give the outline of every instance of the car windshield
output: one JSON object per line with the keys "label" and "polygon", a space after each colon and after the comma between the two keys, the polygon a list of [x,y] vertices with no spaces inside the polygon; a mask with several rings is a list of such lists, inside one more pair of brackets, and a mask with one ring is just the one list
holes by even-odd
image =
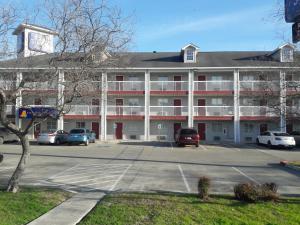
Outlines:
{"label": "car windshield", "polygon": [[181,132],[182,135],[192,135],[197,134],[197,131],[192,129],[182,129]]}
{"label": "car windshield", "polygon": [[84,133],[84,130],[82,129],[74,129],[70,131],[70,134],[77,134]]}
{"label": "car windshield", "polygon": [[274,133],[274,136],[291,136],[289,134],[285,133]]}

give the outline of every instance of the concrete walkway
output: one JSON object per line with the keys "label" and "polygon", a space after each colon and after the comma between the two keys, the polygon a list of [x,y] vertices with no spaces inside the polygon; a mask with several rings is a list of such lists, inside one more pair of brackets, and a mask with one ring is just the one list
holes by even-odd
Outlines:
{"label": "concrete walkway", "polygon": [[105,192],[86,192],[82,193],[79,193],[74,196],[48,212],[27,225],[75,225],[80,222],[85,215],[89,213],[96,204],[105,196]]}

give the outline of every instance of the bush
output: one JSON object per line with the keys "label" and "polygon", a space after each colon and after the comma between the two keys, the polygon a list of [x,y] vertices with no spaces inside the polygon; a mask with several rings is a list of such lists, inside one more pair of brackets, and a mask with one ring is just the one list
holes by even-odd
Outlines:
{"label": "bush", "polygon": [[277,193],[278,187],[275,183],[266,183],[261,185],[257,185],[252,183],[242,183],[235,186],[234,189],[235,198],[239,200],[247,202],[268,201],[273,201],[278,200],[279,196]]}
{"label": "bush", "polygon": [[208,199],[209,195],[209,190],[211,185],[211,181],[210,178],[209,178],[205,176],[201,177],[200,176],[198,183],[198,190],[199,198],[204,200]]}

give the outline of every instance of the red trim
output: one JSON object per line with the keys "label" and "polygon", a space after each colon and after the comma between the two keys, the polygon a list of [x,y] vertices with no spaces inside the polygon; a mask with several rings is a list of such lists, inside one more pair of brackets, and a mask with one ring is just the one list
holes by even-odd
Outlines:
{"label": "red trim", "polygon": [[232,95],[235,93],[231,90],[225,90],[223,91],[194,91],[194,94],[197,95]]}
{"label": "red trim", "polygon": [[175,95],[173,96],[187,95],[188,93],[188,91],[184,91],[186,90],[182,91],[150,91],[150,94],[153,95]]}
{"label": "red trim", "polygon": [[111,95],[144,95],[145,93],[145,91],[108,91],[108,94]]}
{"label": "red trim", "polygon": [[274,117],[258,116],[241,116],[240,119],[242,121],[267,121],[271,120],[278,119],[278,117]]}
{"label": "red trim", "polygon": [[97,115],[64,115],[64,119],[79,119],[86,120],[90,120],[94,119],[95,120],[100,119],[101,116]]}
{"label": "red trim", "polygon": [[233,120],[233,116],[194,116],[194,120],[207,121],[231,121]]}
{"label": "red trim", "polygon": [[185,121],[187,120],[187,116],[150,116],[150,119],[153,120],[174,120]]}
{"label": "red trim", "polygon": [[107,118],[109,120],[114,120],[118,119],[125,120],[144,120],[144,116],[136,115],[108,115]]}

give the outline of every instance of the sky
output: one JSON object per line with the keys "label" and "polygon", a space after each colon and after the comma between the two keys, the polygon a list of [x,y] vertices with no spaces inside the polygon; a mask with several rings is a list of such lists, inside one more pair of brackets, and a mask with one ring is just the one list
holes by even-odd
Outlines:
{"label": "sky", "polygon": [[[284,0],[187,0],[109,0],[110,4],[117,5],[123,11],[124,15],[130,15],[133,25],[134,36],[131,50],[136,51],[178,51],[183,47],[189,43],[193,43],[200,47],[200,51],[217,51],[272,50],[284,43],[291,40],[291,28],[292,24],[287,24],[284,20],[274,16],[279,7],[278,3],[283,4]],[[41,2],[41,0],[22,0],[23,4],[30,8],[36,2]],[[0,0],[0,4],[7,1],[16,2],[19,0]]]}

